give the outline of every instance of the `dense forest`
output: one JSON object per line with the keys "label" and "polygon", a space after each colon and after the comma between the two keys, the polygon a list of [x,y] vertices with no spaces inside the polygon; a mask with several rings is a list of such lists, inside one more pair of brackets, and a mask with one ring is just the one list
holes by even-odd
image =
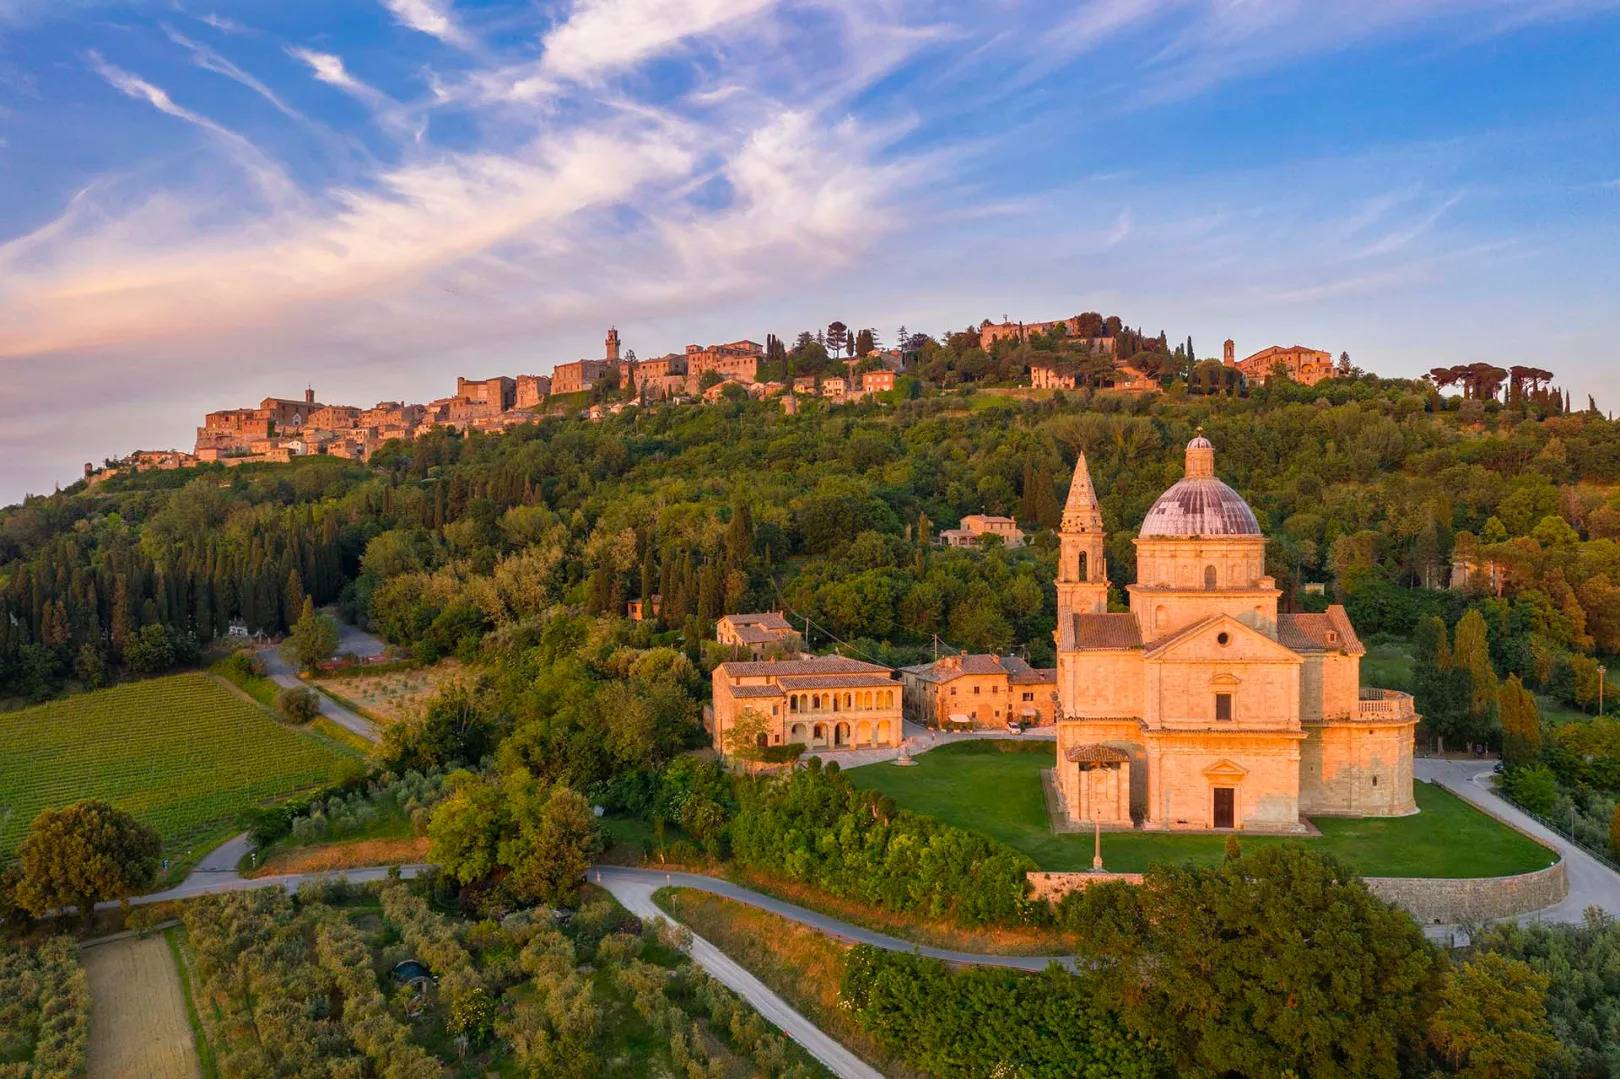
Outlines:
{"label": "dense forest", "polygon": [[[497,437],[440,432],[411,444],[390,444],[365,465],[317,458],[288,465],[139,474],[27,501],[0,514],[0,696],[39,699],[73,682],[95,685],[123,669],[142,674],[175,663],[234,624],[275,635],[294,622],[306,596],[345,607],[422,656],[474,652],[486,633],[559,606],[591,614],[622,612],[625,600],[661,594],[660,628],[679,634],[693,659],[715,616],[738,608],[790,608],[822,646],[836,638],[884,659],[916,654],[933,639],[967,650],[1026,650],[1033,661],[1049,661],[1055,523],[1073,461],[1084,450],[1102,495],[1114,584],[1130,583],[1135,528],[1151,501],[1180,474],[1180,447],[1200,425],[1217,445],[1217,470],[1253,504],[1269,537],[1271,569],[1294,608],[1326,602],[1303,587],[1315,581],[1348,605],[1361,632],[1410,635],[1428,614],[1453,624],[1471,602],[1486,615],[1496,667],[1576,702],[1585,690],[1568,657],[1620,649],[1620,493],[1620,438],[1596,412],[1554,416],[1526,398],[1513,405],[1440,397],[1428,383],[1358,378],[1306,388],[1281,382],[1236,399],[1175,392],[1147,398],[1101,393],[1023,400],[972,390],[784,415],[770,404],[733,402],[710,408],[633,409],[600,423],[556,418]],[[942,551],[928,545],[932,532],[971,512],[1012,514],[1035,536],[1024,551]],[[1498,568],[1479,582],[1487,595],[1445,589],[1454,556]]]}

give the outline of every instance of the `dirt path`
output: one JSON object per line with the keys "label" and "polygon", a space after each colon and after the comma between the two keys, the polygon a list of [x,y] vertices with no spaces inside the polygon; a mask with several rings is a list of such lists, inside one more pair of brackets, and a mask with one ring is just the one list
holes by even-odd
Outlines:
{"label": "dirt path", "polygon": [[124,939],[84,949],[82,961],[87,973],[92,1003],[87,1079],[198,1079],[200,1071],[178,975],[169,949],[161,933],[144,939]]}

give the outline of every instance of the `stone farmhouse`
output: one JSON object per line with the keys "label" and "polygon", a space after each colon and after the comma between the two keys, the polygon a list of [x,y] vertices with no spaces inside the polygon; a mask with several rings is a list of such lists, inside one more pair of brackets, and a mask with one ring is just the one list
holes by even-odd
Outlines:
{"label": "stone farmhouse", "polygon": [[956,529],[942,530],[938,536],[938,545],[946,547],[969,548],[977,546],[980,538],[986,536],[1000,537],[1003,547],[1018,548],[1025,545],[1026,536],[1012,517],[976,514],[963,517]]}
{"label": "stone farmhouse", "polygon": [[727,751],[731,731],[747,711],[764,719],[765,730],[757,736],[760,746],[800,743],[813,750],[898,746],[902,740],[902,687],[889,668],[839,656],[822,656],[805,659],[725,662],[715,668],[712,675],[713,701],[707,720],[715,749],[723,754]]}
{"label": "stone farmhouse", "polygon": [[1061,521],[1057,590],[1058,734],[1054,775],[1057,797],[1069,821],[1120,828],[1246,830],[1285,833],[1305,831],[1302,815],[1393,816],[1414,813],[1412,755],[1417,714],[1407,693],[1358,688],[1362,646],[1342,605],[1311,614],[1279,614],[1276,582],[1265,573],[1265,538],[1248,503],[1214,474],[1214,448],[1200,433],[1186,447],[1184,476],[1152,504],[1135,539],[1138,567],[1126,612],[1109,612],[1104,524],[1084,455],[1077,465]]}
{"label": "stone farmhouse", "polygon": [[1002,728],[1012,720],[1024,726],[1047,725],[1056,719],[1056,668],[1034,668],[1019,657],[988,654],[945,656],[930,663],[901,668],[905,717],[915,723],[943,729],[973,729]]}
{"label": "stone farmhouse", "polygon": [[802,637],[779,611],[733,614],[724,615],[716,622],[716,641],[733,649],[738,659],[745,655],[754,660],[761,660],[767,657],[795,656],[803,649]]}
{"label": "stone farmhouse", "polygon": [[1280,365],[1292,380],[1305,385],[1313,385],[1336,374],[1333,358],[1328,352],[1300,345],[1290,346],[1269,346],[1240,360],[1235,360],[1235,343],[1229,339],[1223,345],[1223,364],[1234,367],[1251,383],[1263,385]]}

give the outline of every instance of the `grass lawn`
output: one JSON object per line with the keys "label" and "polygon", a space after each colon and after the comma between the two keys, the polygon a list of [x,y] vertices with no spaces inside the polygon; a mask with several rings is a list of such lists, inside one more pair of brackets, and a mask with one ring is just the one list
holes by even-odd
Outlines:
{"label": "grass lawn", "polygon": [[[1091,835],[1051,833],[1039,773],[1052,765],[1053,744],[987,740],[955,743],[918,756],[912,768],[883,763],[847,770],[856,785],[883,791],[903,807],[993,837],[1029,855],[1042,869],[1056,871],[1090,869],[1093,849]],[[1552,852],[1438,787],[1419,782],[1415,794],[1421,813],[1410,817],[1349,819],[1315,818],[1321,837],[1239,836],[1246,849],[1284,842],[1302,842],[1337,857],[1365,876],[1483,877],[1521,873],[1546,867],[1556,860]],[[1158,861],[1217,864],[1223,856],[1225,835],[1143,832],[1103,833],[1102,843],[1105,866],[1114,871],[1139,871]]]}
{"label": "grass lawn", "polygon": [[0,862],[10,858],[38,811],[84,799],[99,798],[129,812],[157,830],[171,859],[185,861],[188,849],[206,850],[208,841],[228,835],[240,810],[329,782],[336,764],[352,754],[334,744],[283,725],[206,674],[192,673],[140,681],[0,715]]}

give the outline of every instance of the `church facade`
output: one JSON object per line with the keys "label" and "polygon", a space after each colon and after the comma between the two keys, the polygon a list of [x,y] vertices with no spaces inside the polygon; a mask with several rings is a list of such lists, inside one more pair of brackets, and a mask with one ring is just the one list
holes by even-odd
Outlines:
{"label": "church facade", "polygon": [[1103,518],[1084,455],[1079,460],[1063,512],[1057,585],[1058,732],[1054,784],[1063,811],[1072,823],[1151,829],[1225,829],[1286,833],[1307,831],[1302,815],[1393,816],[1417,812],[1412,790],[1412,750],[1417,717],[1408,694],[1359,688],[1359,666],[1364,650],[1342,605],[1317,613],[1278,613],[1280,591],[1265,570],[1265,538],[1248,503],[1214,475],[1214,448],[1200,433],[1186,448],[1185,475],[1151,506],[1135,539],[1137,571],[1126,612],[1109,612]]}

